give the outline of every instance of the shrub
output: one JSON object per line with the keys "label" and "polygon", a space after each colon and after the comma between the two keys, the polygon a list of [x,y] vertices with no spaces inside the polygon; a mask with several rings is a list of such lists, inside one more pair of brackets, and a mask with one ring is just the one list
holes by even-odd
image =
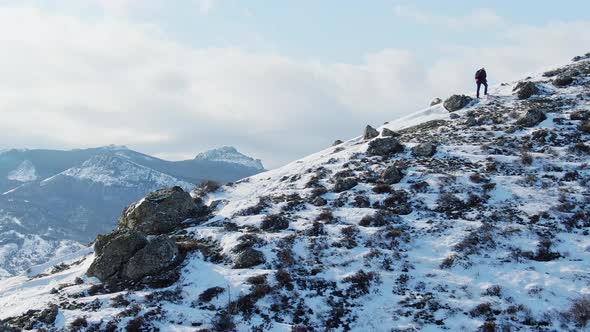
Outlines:
{"label": "shrub", "polygon": [[390,193],[391,191],[392,190],[390,185],[389,184],[382,183],[375,185],[372,190],[374,191],[372,192],[378,193],[376,194]]}
{"label": "shrub", "polygon": [[270,215],[267,215],[262,221],[261,225],[261,229],[268,232],[276,232],[287,229],[289,226],[289,220],[284,216],[280,214],[274,214]]}
{"label": "shrub", "polygon": [[333,221],[334,219],[334,217],[332,211],[329,209],[323,209],[319,215],[315,218],[315,221],[322,221],[326,223],[329,223]]}
{"label": "shrub", "polygon": [[197,185],[193,191],[199,196],[204,196],[210,193],[217,191],[221,186],[218,182],[211,180],[206,180],[204,181],[198,185]]}
{"label": "shrub", "polygon": [[199,302],[209,302],[224,292],[226,290],[222,287],[216,286],[207,289],[200,294],[198,298]]}
{"label": "shrub", "polygon": [[471,317],[478,317],[488,315],[492,312],[492,308],[491,304],[486,302],[487,303],[482,303],[478,304],[475,308],[470,311],[469,313]]}
{"label": "shrub", "polygon": [[374,283],[380,283],[380,277],[378,273],[370,271],[371,272],[365,272],[362,270],[360,270],[354,274],[344,278],[343,282],[352,284],[348,289],[348,292],[353,298],[357,298],[364,295],[368,294],[371,286]]}
{"label": "shrub", "polygon": [[584,295],[573,300],[571,305],[569,309],[565,314],[570,319],[579,327],[586,327],[590,319],[590,295]]}
{"label": "shrub", "polygon": [[493,286],[488,287],[484,293],[483,294],[483,295],[490,296],[500,297],[502,292],[502,290],[501,286],[497,285],[493,285]]}
{"label": "shrub", "polygon": [[523,165],[531,165],[533,162],[533,158],[532,154],[526,151],[523,151],[521,154],[520,159]]}

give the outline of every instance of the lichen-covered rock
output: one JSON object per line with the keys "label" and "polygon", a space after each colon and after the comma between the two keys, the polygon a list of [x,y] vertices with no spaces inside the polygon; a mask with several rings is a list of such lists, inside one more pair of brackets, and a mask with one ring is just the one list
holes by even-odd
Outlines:
{"label": "lichen-covered rock", "polygon": [[382,181],[387,184],[392,184],[399,183],[403,177],[403,175],[401,171],[395,166],[391,166],[387,168],[382,172],[381,177]]}
{"label": "lichen-covered rock", "polygon": [[177,257],[179,252],[178,247],[174,241],[165,235],[161,235],[154,238],[150,239],[148,243],[131,257],[122,272],[122,276],[126,279],[137,280],[147,276],[152,275],[172,265]]}
{"label": "lichen-covered rock", "polygon": [[517,121],[517,124],[521,126],[528,127],[533,127],[537,125],[543,121],[547,118],[543,111],[536,109],[532,109],[527,111],[525,115]]}
{"label": "lichen-covered rock", "polygon": [[366,140],[372,139],[378,136],[379,136],[379,132],[374,128],[369,125],[367,125],[364,131],[363,135],[363,139]]}
{"label": "lichen-covered rock", "polygon": [[419,144],[412,148],[412,155],[415,157],[431,157],[435,154],[437,150],[437,146],[435,143],[431,142],[425,142],[427,143],[423,143]]}
{"label": "lichen-covered rock", "polygon": [[573,82],[573,78],[571,76],[567,75],[563,75],[558,77],[553,80],[553,85],[557,87],[564,87],[569,85]]}
{"label": "lichen-covered rock", "polygon": [[171,188],[163,189],[149,194],[143,199],[136,203],[132,204],[123,211],[118,223],[118,229],[122,231],[127,230],[136,230],[145,234],[152,235],[157,235],[167,233],[179,227],[184,220],[196,214],[198,208],[189,193],[185,192],[182,188],[176,186]]}
{"label": "lichen-covered rock", "polygon": [[399,153],[404,151],[404,147],[396,138],[392,137],[386,137],[388,138],[376,139],[370,142],[367,151],[368,154],[372,156],[382,156],[386,157],[394,154]]}
{"label": "lichen-covered rock", "polygon": [[445,100],[445,101],[443,105],[449,112],[453,112],[462,109],[468,105],[468,104],[474,99],[470,97],[465,95],[454,95]]}
{"label": "lichen-covered rock", "polygon": [[244,268],[248,268],[265,263],[265,258],[264,254],[260,251],[252,248],[247,248],[237,255],[236,259],[235,259],[233,268],[240,269]]}
{"label": "lichen-covered rock", "polygon": [[124,232],[111,234],[106,236],[102,236],[95,246],[95,259],[86,273],[90,276],[94,276],[102,281],[106,281],[114,277],[117,278],[118,273],[123,269],[123,267],[135,253],[145,246],[148,242],[145,236],[139,232],[131,230]]}
{"label": "lichen-covered rock", "polygon": [[514,89],[514,91],[517,91],[517,96],[519,100],[527,99],[534,95],[539,94],[540,90],[535,83],[528,81],[526,82],[519,82]]}

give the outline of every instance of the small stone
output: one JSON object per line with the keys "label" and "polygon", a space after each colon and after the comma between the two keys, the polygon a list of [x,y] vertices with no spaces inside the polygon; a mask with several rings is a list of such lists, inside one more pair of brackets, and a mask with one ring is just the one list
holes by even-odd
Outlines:
{"label": "small stone", "polygon": [[523,126],[526,127],[533,127],[537,125],[546,119],[546,115],[540,110],[536,109],[531,109],[526,112],[525,116],[521,118],[517,121],[517,125]]}
{"label": "small stone", "polygon": [[430,106],[434,106],[442,103],[443,102],[442,99],[438,98],[435,98],[430,104]]}
{"label": "small stone", "polygon": [[395,184],[400,182],[403,177],[403,175],[401,171],[395,166],[391,166],[386,169],[385,169],[381,175],[381,178],[384,183],[389,184]]}

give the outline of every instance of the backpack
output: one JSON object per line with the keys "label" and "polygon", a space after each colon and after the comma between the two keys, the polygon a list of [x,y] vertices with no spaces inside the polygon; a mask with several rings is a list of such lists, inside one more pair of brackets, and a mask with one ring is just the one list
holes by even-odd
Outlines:
{"label": "backpack", "polygon": [[483,74],[481,69],[480,69],[476,71],[475,75],[475,79],[481,79],[483,75],[481,74]]}

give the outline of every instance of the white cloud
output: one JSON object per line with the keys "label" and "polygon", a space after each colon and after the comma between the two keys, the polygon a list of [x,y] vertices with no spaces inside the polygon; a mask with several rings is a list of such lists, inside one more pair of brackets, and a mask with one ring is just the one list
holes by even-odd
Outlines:
{"label": "white cloud", "polygon": [[578,31],[589,31],[589,22],[557,23],[537,28],[517,26],[505,33],[507,47],[482,49],[448,45],[437,51],[439,61],[427,67],[409,51],[388,49],[370,54],[359,64],[302,61],[277,53],[256,53],[235,48],[214,48],[196,49],[167,39],[156,27],[136,24],[124,19],[108,17],[92,20],[84,20],[75,16],[51,15],[34,8],[0,7],[0,45],[3,51],[0,66],[0,147],[49,147],[69,148],[116,143],[163,156],[190,157],[204,149],[222,145],[234,145],[245,152],[262,159],[272,167],[328,146],[334,139],[354,137],[368,122],[375,125],[408,113],[428,104],[431,99],[471,89],[473,69],[485,65],[492,80],[518,77],[524,72],[581,53],[590,40]]}
{"label": "white cloud", "polygon": [[437,25],[456,29],[460,29],[470,27],[484,27],[497,25],[503,23],[502,18],[489,8],[479,8],[474,10],[467,15],[454,17],[434,15],[424,11],[420,10],[415,7],[406,5],[399,4],[394,6],[394,14],[398,17],[410,19],[420,24],[427,25]]}

